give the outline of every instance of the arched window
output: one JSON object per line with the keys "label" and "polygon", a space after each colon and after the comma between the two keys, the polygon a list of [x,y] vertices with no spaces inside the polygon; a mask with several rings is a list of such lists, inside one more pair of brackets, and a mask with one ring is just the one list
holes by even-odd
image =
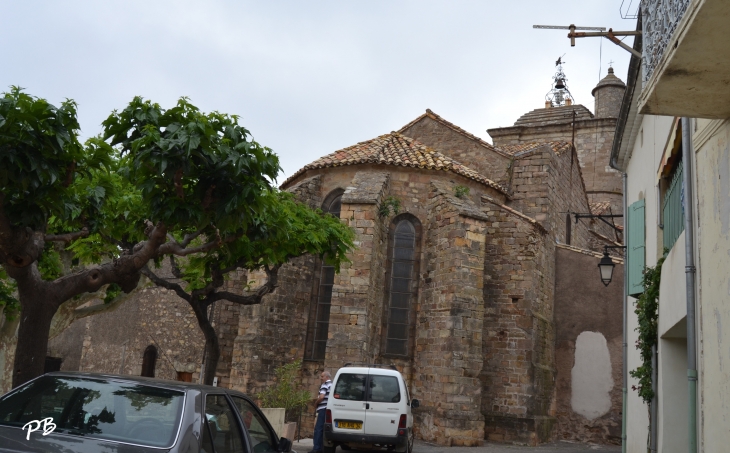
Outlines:
{"label": "arched window", "polygon": [[142,367],[141,376],[150,377],[155,377],[155,368],[157,356],[157,348],[153,345],[149,345],[144,351]]}
{"label": "arched window", "polygon": [[404,214],[395,218],[391,225],[389,241],[387,279],[388,285],[386,295],[387,306],[385,326],[384,355],[408,356],[411,350],[410,346],[415,318],[414,308],[418,295],[418,272],[419,262],[420,224],[416,218],[408,214]]}
{"label": "arched window", "polygon": [[[335,272],[334,267],[322,260],[318,274],[314,276],[318,282],[311,305],[308,329],[308,336],[306,358],[310,360],[323,360],[325,357],[330,315],[330,311]],[[344,190],[339,189],[334,191],[326,198],[322,210],[336,217],[340,218],[341,200]]]}

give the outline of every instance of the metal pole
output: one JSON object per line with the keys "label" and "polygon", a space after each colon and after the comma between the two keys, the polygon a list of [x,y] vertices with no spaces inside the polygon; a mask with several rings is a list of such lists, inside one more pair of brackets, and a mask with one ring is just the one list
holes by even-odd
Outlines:
{"label": "metal pole", "polygon": [[691,138],[690,119],[684,116],[681,121],[682,133],[682,157],[684,169],[683,177],[684,197],[683,203],[685,218],[685,260],[687,313],[686,320],[687,333],[688,381],[688,417],[689,429],[688,433],[689,453],[697,453],[697,368],[695,318],[695,279],[696,269],[694,263],[694,240],[693,207],[694,202],[692,180],[692,164],[694,153]]}
{"label": "metal pole", "polygon": [[[623,400],[622,407],[622,453],[627,453],[627,428],[628,406],[628,309],[628,253],[626,253],[623,267],[624,271],[623,311],[623,355],[622,396]],[[623,173],[622,177],[623,181],[623,192],[622,196],[623,200],[624,225],[623,242],[627,246],[627,224],[628,216],[627,193],[627,174]]]}

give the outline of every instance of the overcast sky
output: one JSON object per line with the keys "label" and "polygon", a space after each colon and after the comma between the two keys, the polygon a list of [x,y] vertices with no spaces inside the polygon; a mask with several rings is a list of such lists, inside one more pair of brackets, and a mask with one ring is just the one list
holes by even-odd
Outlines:
{"label": "overcast sky", "polygon": [[512,125],[521,114],[544,106],[544,99],[551,86],[555,60],[564,54],[568,86],[578,102],[593,110],[592,90],[613,59],[616,75],[625,81],[630,54],[603,38],[579,39],[571,49],[566,30],[534,30],[532,24],[612,27],[616,30],[635,30],[635,20],[621,19],[621,0],[503,1],[481,0],[255,1],[153,1],[26,1],[0,0],[0,92],[15,84],[55,104],[68,97],[77,101],[83,138],[99,134],[101,121],[114,109],[121,109],[137,94],[171,108],[179,96],[187,96],[204,111],[216,110],[238,115],[257,141],[279,153],[284,171],[279,182],[318,157],[399,128],[429,109],[465,129],[491,142],[485,129]]}

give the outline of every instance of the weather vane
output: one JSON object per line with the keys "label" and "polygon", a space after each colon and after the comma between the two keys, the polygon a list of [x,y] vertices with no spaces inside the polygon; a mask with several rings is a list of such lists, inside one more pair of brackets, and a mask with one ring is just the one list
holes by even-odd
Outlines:
{"label": "weather vane", "polygon": [[564,55],[557,59],[556,64],[556,72],[553,78],[553,82],[551,90],[546,95],[546,106],[556,107],[573,104],[573,97],[567,87],[567,79],[561,66],[567,63],[561,59],[565,56]]}

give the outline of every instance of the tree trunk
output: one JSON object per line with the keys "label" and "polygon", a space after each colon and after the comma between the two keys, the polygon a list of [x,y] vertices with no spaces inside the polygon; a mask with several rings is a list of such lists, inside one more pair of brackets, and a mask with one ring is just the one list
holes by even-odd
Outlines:
{"label": "tree trunk", "polygon": [[57,305],[46,300],[45,296],[41,290],[38,295],[30,300],[27,295],[21,294],[20,298],[22,307],[18,332],[18,340],[15,353],[12,384],[14,388],[44,373],[50,328],[53,317],[57,309]]}
{"label": "tree trunk", "polygon": [[217,335],[208,317],[207,308],[203,303],[193,300],[188,300],[196,316],[200,328],[204,335],[206,341],[205,346],[205,359],[203,373],[203,384],[208,385],[212,385],[220,355],[220,347]]}
{"label": "tree trunk", "polygon": [[0,309],[0,394],[6,394],[12,387],[12,381],[14,358],[17,341],[17,336],[16,336],[19,319],[15,318],[12,322],[5,319],[5,314]]}

